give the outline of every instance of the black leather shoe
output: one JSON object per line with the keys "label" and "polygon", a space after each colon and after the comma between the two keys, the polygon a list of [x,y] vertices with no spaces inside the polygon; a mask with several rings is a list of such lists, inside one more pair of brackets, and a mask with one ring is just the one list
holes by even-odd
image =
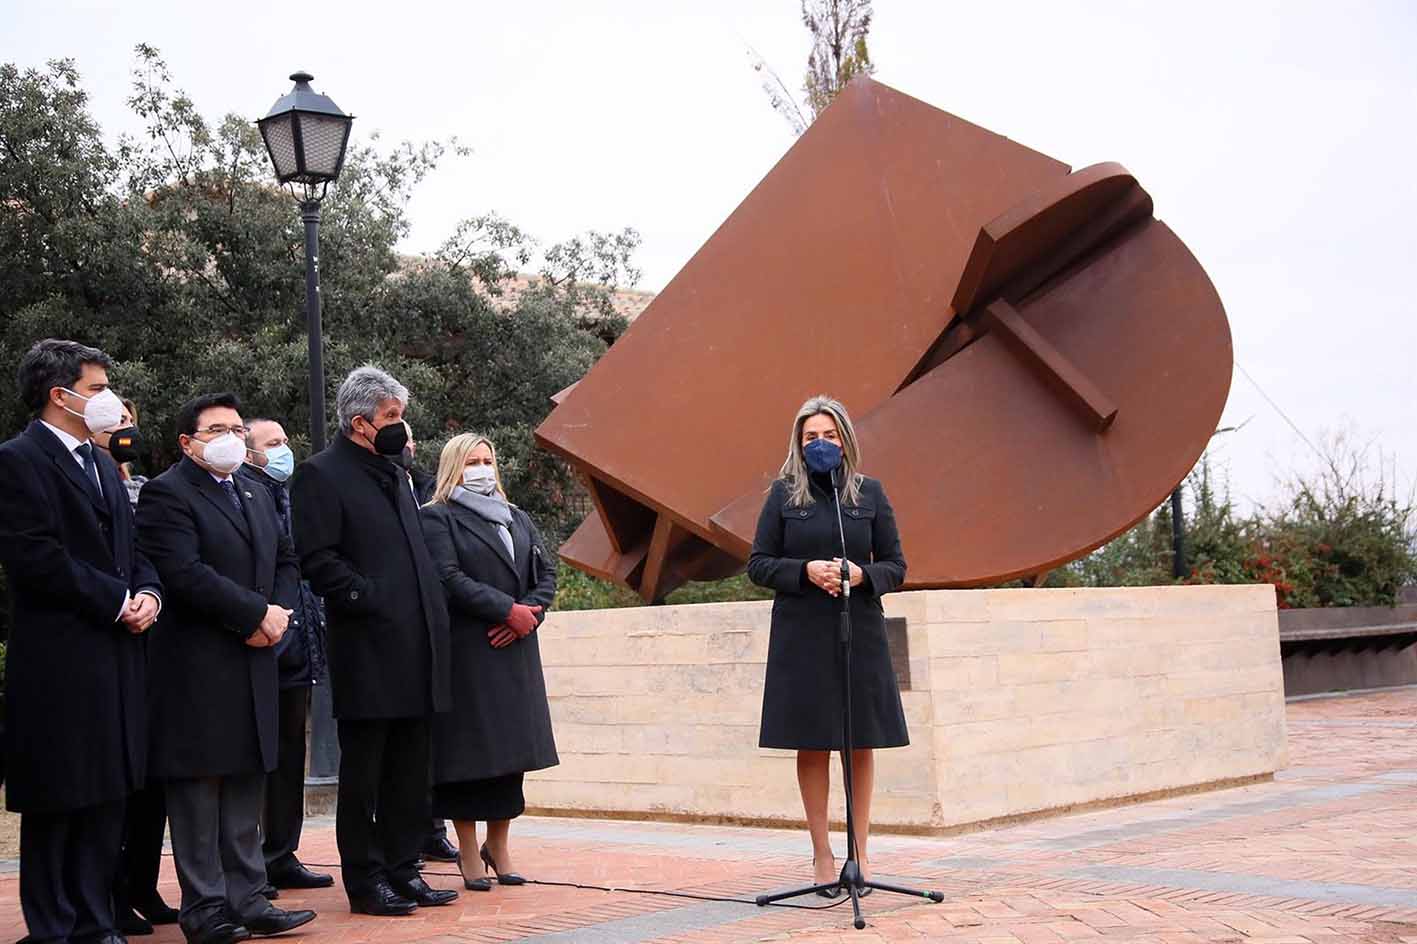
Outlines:
{"label": "black leather shoe", "polygon": [[188,944],[235,944],[239,942],[248,940],[251,936],[251,932],[244,926],[225,921],[218,921],[208,925],[197,932],[187,936]]}
{"label": "black leather shoe", "polygon": [[81,938],[76,938],[75,941],[80,941],[84,944],[127,944],[126,939],[123,934],[116,931],[109,931],[91,937]]}
{"label": "black leather shoe", "polygon": [[315,919],[316,913],[310,910],[299,910],[285,911],[273,907],[262,915],[246,919],[244,923],[252,935],[267,936],[280,934],[307,924]]}
{"label": "black leather shoe", "polygon": [[133,903],[133,910],[153,925],[165,925],[178,923],[180,911],[167,905],[165,901],[155,893],[151,899],[144,901],[137,901]]}
{"label": "black leather shoe", "polygon": [[399,894],[412,899],[420,906],[440,906],[449,904],[458,897],[458,892],[454,890],[445,890],[435,889],[430,886],[420,876],[406,882],[391,882],[393,889]]}
{"label": "black leather shoe", "polygon": [[272,884],[268,881],[263,887],[259,889],[259,894],[268,900],[275,900],[279,898],[279,892],[276,886]]}
{"label": "black leather shoe", "polygon": [[413,914],[418,906],[418,902],[399,893],[387,882],[382,880],[375,883],[365,895],[350,898],[350,913],[380,916],[403,916]]}
{"label": "black leather shoe", "polygon": [[127,936],[148,936],[154,933],[153,924],[138,914],[131,908],[115,914],[115,923],[118,931]]}
{"label": "black leather shoe", "polygon": [[329,887],[334,884],[333,875],[313,872],[298,861],[291,865],[268,873],[269,883],[278,889],[309,889]]}
{"label": "black leather shoe", "polygon": [[430,837],[425,843],[420,853],[423,858],[443,862],[453,862],[459,860],[459,850],[445,837]]}

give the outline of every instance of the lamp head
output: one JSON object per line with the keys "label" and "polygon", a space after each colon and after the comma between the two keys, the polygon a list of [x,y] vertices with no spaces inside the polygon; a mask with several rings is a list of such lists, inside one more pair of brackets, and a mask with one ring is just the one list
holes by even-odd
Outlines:
{"label": "lamp head", "polygon": [[280,184],[303,184],[307,188],[326,185],[337,178],[342,168],[354,116],[341,111],[329,97],[316,92],[310,86],[313,75],[300,70],[289,77],[296,84],[290,92],[278,99],[266,116],[257,122]]}

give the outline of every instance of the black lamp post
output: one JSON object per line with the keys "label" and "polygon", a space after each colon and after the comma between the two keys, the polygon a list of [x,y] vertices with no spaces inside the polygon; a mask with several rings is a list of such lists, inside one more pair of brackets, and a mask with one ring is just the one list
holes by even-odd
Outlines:
{"label": "black lamp post", "polygon": [[268,114],[257,122],[280,183],[286,186],[298,201],[305,230],[306,268],[306,301],[310,370],[311,448],[317,452],[325,448],[326,423],[319,276],[318,230],[321,203],[329,184],[337,178],[343,166],[353,118],[340,110],[331,99],[310,89],[311,74],[298,71],[290,76],[296,86],[274,104]]}

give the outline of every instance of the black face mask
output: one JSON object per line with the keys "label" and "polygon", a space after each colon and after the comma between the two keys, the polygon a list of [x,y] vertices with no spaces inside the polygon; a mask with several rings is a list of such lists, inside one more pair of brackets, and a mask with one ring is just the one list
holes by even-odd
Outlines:
{"label": "black face mask", "polygon": [[109,442],[109,451],[115,462],[122,464],[136,461],[139,457],[141,444],[138,428],[134,425],[114,431],[111,435]]}
{"label": "black face mask", "polygon": [[408,431],[403,421],[397,421],[379,428],[372,442],[375,451],[382,456],[393,458],[401,454],[408,441]]}
{"label": "black face mask", "polygon": [[390,460],[401,467],[406,471],[411,471],[414,464],[414,455],[411,445],[405,445],[398,455],[390,457]]}

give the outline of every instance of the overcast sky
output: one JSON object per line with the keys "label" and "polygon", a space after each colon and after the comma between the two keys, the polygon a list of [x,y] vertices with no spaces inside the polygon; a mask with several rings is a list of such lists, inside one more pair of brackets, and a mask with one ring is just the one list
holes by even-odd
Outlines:
{"label": "overcast sky", "polygon": [[[1417,249],[1417,3],[1189,2],[947,2],[943,0],[877,0],[870,45],[879,80],[1077,167],[1107,160],[1123,163],[1153,196],[1156,214],[1182,237],[1214,280],[1229,315],[1237,361],[1311,442],[1342,428],[1383,453],[1407,495],[1417,473],[1417,325],[1413,301]],[[232,111],[259,118],[289,87],[288,73],[308,69],[319,89],[356,117],[356,136],[379,130],[389,140],[457,137],[475,153],[448,161],[414,198],[408,251],[431,251],[464,216],[496,210],[550,243],[588,228],[636,227],[643,235],[641,288],[660,289],[792,144],[790,129],[769,107],[744,52],[750,43],[796,87],[809,45],[793,0],[526,0],[508,3],[195,4],[0,0],[0,60],[35,66],[54,56],[76,58],[100,123],[111,133],[135,128],[124,107],[136,42],[159,46],[177,81],[211,118]],[[1271,499],[1287,469],[1311,470],[1315,454],[1237,370],[1224,423],[1249,423],[1214,446],[1240,504]]]}

